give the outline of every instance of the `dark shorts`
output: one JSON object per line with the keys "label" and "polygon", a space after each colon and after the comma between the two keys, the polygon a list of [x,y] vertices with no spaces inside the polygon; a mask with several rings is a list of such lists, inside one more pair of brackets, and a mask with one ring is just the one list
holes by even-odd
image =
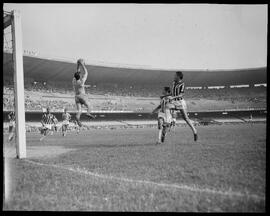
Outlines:
{"label": "dark shorts", "polygon": [[83,104],[87,104],[86,96],[82,95],[75,95],[75,99],[76,105],[78,103]]}
{"label": "dark shorts", "polygon": [[14,132],[15,128],[15,122],[10,122],[9,125],[9,132]]}
{"label": "dark shorts", "polygon": [[14,130],[14,126],[11,126],[10,124],[9,129],[9,133],[13,132]]}
{"label": "dark shorts", "polygon": [[160,117],[158,119],[158,129],[161,129],[165,127],[169,127],[171,125],[169,123],[165,123],[164,119]]}

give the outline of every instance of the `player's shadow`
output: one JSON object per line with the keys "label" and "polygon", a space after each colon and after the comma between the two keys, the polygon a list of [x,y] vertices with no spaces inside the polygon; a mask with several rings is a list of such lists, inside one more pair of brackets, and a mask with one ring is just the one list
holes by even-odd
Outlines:
{"label": "player's shadow", "polygon": [[153,146],[160,146],[155,144],[157,143],[153,142],[150,142],[152,143],[145,143],[141,144],[137,143],[123,144],[85,144],[81,145],[83,144],[75,145],[66,145],[64,146],[69,148],[71,147],[74,148],[114,148],[129,147],[131,148],[134,147]]}

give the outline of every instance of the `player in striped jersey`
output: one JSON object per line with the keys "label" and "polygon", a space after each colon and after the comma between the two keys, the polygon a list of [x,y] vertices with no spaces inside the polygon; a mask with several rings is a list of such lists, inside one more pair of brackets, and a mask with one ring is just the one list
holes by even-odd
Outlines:
{"label": "player in striped jersey", "polygon": [[160,105],[155,108],[155,109],[151,112],[154,113],[158,111],[158,130],[159,128],[158,139],[157,144],[160,144],[164,142],[166,134],[171,125],[172,121],[171,109],[174,107],[171,103],[171,100],[173,100],[173,96],[172,98],[171,93],[170,87],[164,87],[162,94],[164,94],[159,98],[161,98],[160,103]]}
{"label": "player in striped jersey", "polygon": [[8,140],[10,141],[14,138],[15,132],[15,122],[16,116],[14,111],[12,111],[8,114],[9,124],[9,136]]}
{"label": "player in striped jersey", "polygon": [[50,109],[48,106],[47,111],[47,112],[42,115],[41,123],[42,125],[40,132],[41,130],[42,137],[40,138],[40,142],[41,141],[47,136],[49,131],[54,129],[56,126],[56,125],[58,122],[57,118],[52,114],[50,113]]}
{"label": "player in striped jersey", "polygon": [[[86,115],[91,118],[95,118],[95,116],[90,113],[90,106],[88,102],[87,101],[85,91],[85,82],[88,76],[88,72],[83,59],[79,59],[77,62],[77,71],[74,75],[74,77],[72,81],[73,87],[75,94],[75,101],[77,108],[76,120],[78,125],[81,127],[82,125],[80,121],[81,111],[81,106],[84,105],[87,107],[87,111]],[[84,72],[85,73],[81,74],[80,69],[81,66]]]}
{"label": "player in striped jersey", "polygon": [[[183,97],[184,95],[184,88],[185,86],[183,80],[183,74],[181,71],[177,71],[175,74],[172,90],[172,96],[175,97],[177,97],[172,101],[172,105],[173,103],[175,107],[174,108],[175,112],[181,111],[179,112],[182,114],[183,118],[190,127],[192,129],[194,136],[194,141],[197,141],[198,137],[197,131],[190,120],[187,113],[187,108],[186,103]],[[174,112],[175,118],[176,116]],[[172,120],[175,121],[176,119]]]}
{"label": "player in striped jersey", "polygon": [[70,119],[71,121],[71,115],[67,112],[67,108],[65,108],[63,113],[62,116],[63,123],[62,124],[62,135],[65,136],[66,136],[67,131],[69,124]]}

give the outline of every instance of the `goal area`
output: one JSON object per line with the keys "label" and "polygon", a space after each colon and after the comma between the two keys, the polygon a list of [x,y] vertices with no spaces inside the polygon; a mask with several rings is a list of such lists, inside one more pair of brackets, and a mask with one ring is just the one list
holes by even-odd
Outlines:
{"label": "goal area", "polygon": [[[22,28],[21,19],[21,15],[18,10],[14,10],[10,12],[4,10],[3,17],[4,21],[3,22],[3,57],[4,89],[5,87],[5,76],[12,77],[12,81],[8,84],[11,86],[10,101],[10,105],[6,111],[14,111],[16,116],[15,123],[15,133],[16,153],[16,157],[20,159],[26,158],[26,138],[25,119],[24,84],[23,58]],[[4,92],[5,95],[5,89]]]}

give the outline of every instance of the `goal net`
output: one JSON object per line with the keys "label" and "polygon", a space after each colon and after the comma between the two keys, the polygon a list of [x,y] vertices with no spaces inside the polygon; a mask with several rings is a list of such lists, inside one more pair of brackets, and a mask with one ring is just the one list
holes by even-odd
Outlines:
{"label": "goal net", "polygon": [[[19,11],[12,11],[10,12],[4,11],[3,16],[4,21],[3,32],[3,95],[4,133],[8,133],[8,135],[4,137],[4,157],[16,157],[21,159],[26,157],[25,111],[24,102],[24,78],[23,69],[22,34],[21,17]],[[15,114],[15,118],[8,118],[8,115],[13,111]],[[13,130],[11,128],[12,122],[15,122]],[[10,135],[13,133],[14,135],[12,139]]]}

